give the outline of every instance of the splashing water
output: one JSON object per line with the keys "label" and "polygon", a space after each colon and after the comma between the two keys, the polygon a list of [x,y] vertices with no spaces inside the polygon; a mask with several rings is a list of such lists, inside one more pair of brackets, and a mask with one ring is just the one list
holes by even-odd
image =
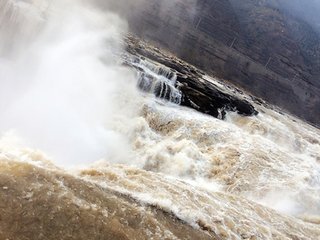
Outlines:
{"label": "splashing water", "polygon": [[[119,65],[118,53],[122,52],[121,37],[126,25],[119,17],[111,13],[99,11],[87,2],[73,1],[66,3],[56,1],[50,5],[45,1],[10,1],[0,2],[1,27],[0,32],[0,77],[2,86],[0,90],[0,108],[2,115],[0,122],[2,137],[0,144],[0,162],[5,166],[10,162],[23,166],[30,164],[34,166],[33,171],[47,171],[47,175],[62,174],[56,166],[83,168],[73,174],[74,181],[97,184],[100,188],[115,191],[173,214],[193,227],[213,232],[223,239],[292,239],[316,239],[320,234],[318,228],[320,212],[320,131],[286,114],[282,114],[262,106],[255,106],[261,114],[251,117],[244,117],[229,112],[225,122],[140,93],[136,89],[137,83],[141,89],[178,104],[181,100],[181,93],[175,87],[176,75],[163,66],[148,60],[128,59],[144,72],[136,77],[134,71]],[[223,88],[214,78],[205,77]],[[5,35],[10,28],[11,35]],[[0,174],[6,174],[5,170],[1,170]],[[303,222],[297,218],[314,223]],[[12,170],[13,174],[21,175]]]}
{"label": "splashing water", "polygon": [[181,103],[182,94],[180,90],[176,86],[177,74],[170,69],[164,66],[160,66],[159,64],[146,60],[141,59],[136,57],[132,57],[126,60],[130,62],[132,66],[138,69],[138,88],[145,92],[152,93],[158,98],[165,99],[173,103],[180,105]]}
{"label": "splashing water", "polygon": [[[125,23],[116,16],[110,13],[101,13],[89,6],[82,6],[78,4],[63,4],[57,2],[51,4],[45,16],[47,19],[44,23],[36,21],[39,26],[37,31],[27,49],[14,54],[4,65],[4,69],[1,73],[2,84],[1,93],[1,110],[4,114],[0,121],[2,132],[13,129],[28,142],[28,146],[42,149],[63,165],[74,165],[90,162],[94,159],[102,158],[113,154],[111,149],[116,149],[120,142],[123,147],[125,143],[120,135],[107,127],[120,103],[114,99],[117,94],[126,94],[135,97],[134,78],[134,73],[118,65],[113,53],[121,50],[120,39],[121,31],[118,29],[125,29]],[[27,6],[37,13],[35,5],[26,2],[22,4],[16,3],[11,10],[13,15],[19,15]],[[23,28],[34,25],[34,21],[22,22],[17,17],[12,20]],[[19,35],[19,41],[15,45],[25,41],[24,37]]]}

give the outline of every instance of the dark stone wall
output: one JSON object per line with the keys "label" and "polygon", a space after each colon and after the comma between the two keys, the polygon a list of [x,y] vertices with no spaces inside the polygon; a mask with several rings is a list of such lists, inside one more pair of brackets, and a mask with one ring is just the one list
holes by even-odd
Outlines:
{"label": "dark stone wall", "polygon": [[278,3],[285,0],[276,1],[270,0],[209,0],[187,1],[177,0],[168,7],[162,1],[150,0],[136,8],[132,7],[132,13],[128,15],[130,28],[137,36],[150,41],[154,44],[171,52],[186,61],[191,63],[209,73],[227,80],[245,89],[255,95],[283,108],[315,125],[320,126],[320,36],[318,31],[304,20],[282,9]]}

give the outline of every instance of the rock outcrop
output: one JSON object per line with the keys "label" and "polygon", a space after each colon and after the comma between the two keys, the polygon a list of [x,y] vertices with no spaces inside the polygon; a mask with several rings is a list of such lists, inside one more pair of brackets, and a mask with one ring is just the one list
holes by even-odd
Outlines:
{"label": "rock outcrop", "polygon": [[[192,108],[198,111],[212,116],[217,118],[224,119],[227,111],[233,111],[245,116],[250,116],[258,114],[253,105],[246,100],[241,98],[241,92],[235,88],[238,94],[227,92],[207,80],[205,74],[201,71],[193,66],[169,54],[161,51],[144,42],[133,37],[129,36],[126,41],[127,45],[127,51],[135,57],[135,59],[127,61],[127,64],[136,68],[142,74],[139,86],[142,90],[153,91],[157,97],[166,99],[184,106]],[[161,65],[151,67],[156,70],[158,75],[164,75],[167,82],[159,80],[152,88],[150,82],[155,77],[148,73],[150,71],[151,61],[155,61],[155,65]],[[141,63],[143,61],[150,61],[147,64],[149,68],[145,69]],[[173,79],[171,82],[169,79]]]}
{"label": "rock outcrop", "polygon": [[160,47],[169,51],[175,55],[212,75],[223,78],[261,98],[286,110],[314,124],[319,126],[320,112],[320,40],[319,31],[302,18],[283,8],[285,1],[265,0],[254,1],[223,0],[171,1],[171,5],[164,1],[146,1],[140,0],[144,3],[132,7],[128,15],[130,28],[137,36],[150,41]]}

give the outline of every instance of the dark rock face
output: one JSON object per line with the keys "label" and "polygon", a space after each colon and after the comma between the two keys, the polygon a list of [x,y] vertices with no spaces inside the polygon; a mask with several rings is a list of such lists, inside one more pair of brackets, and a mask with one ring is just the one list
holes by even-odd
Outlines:
{"label": "dark rock face", "polygon": [[217,89],[212,85],[207,82],[201,82],[192,80],[192,79],[180,77],[177,81],[181,84],[179,89],[183,92],[183,98],[181,104],[184,106],[190,107],[202,112],[218,118],[224,119],[226,112],[224,111],[235,111],[240,114],[246,116],[250,116],[258,114],[258,113],[250,103],[244,100],[238,98],[234,96],[226,94],[221,91]]}
{"label": "dark rock face", "polygon": [[[191,65],[169,54],[164,53],[148,44],[133,37],[127,37],[127,50],[133,57],[125,63],[136,68],[140,74],[140,80],[138,84],[139,88],[145,91],[154,93],[156,97],[162,98],[184,106],[192,108],[198,111],[212,116],[217,118],[224,119],[227,111],[233,111],[245,116],[250,116],[258,114],[254,107],[247,101],[241,98],[235,94],[227,93],[204,78],[204,73]],[[162,79],[158,79],[150,72],[150,68],[156,71],[156,75]],[[149,61],[154,61],[156,66],[150,66]],[[143,64],[148,65],[147,70]],[[164,80],[160,76],[164,76]],[[160,67],[156,65],[161,64]]]}
{"label": "dark rock face", "polygon": [[313,124],[320,126],[320,31],[303,19],[293,14],[287,9],[283,8],[285,0],[242,0],[211,0],[183,1],[177,0],[172,2],[170,8],[166,8],[158,1],[145,1],[142,9],[133,10],[129,18],[129,24],[131,29],[137,36],[148,40],[160,47],[166,49],[184,60],[191,63],[210,74],[223,78],[249,91],[253,94],[283,108]]}

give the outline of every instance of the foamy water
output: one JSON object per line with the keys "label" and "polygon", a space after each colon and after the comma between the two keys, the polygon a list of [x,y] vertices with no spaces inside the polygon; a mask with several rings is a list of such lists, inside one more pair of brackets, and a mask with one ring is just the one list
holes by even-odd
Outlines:
{"label": "foamy water", "polygon": [[138,160],[135,166],[154,172],[160,172],[167,175],[193,182],[197,186],[208,189],[218,186],[217,190],[242,196],[266,205],[286,214],[299,215],[319,214],[320,187],[319,180],[319,144],[318,139],[319,131],[300,122],[294,122],[291,117],[264,109],[269,114],[261,114],[256,117],[245,118],[233,113],[229,113],[227,122],[205,116],[190,110],[153,103],[144,105],[142,112],[142,118],[138,118],[134,131],[131,136],[134,150]]}
{"label": "foamy water", "polygon": [[[8,17],[11,24],[35,29],[29,37],[18,31],[11,36],[20,36],[23,41],[11,44],[15,51],[1,55],[1,80],[4,87],[0,91],[0,108],[3,113],[1,120],[0,158],[3,163],[12,161],[19,164],[30,164],[47,171],[69,174],[79,180],[97,184],[101,187],[129,196],[143,204],[149,204],[174,215],[197,229],[209,231],[224,239],[319,239],[320,207],[320,131],[293,117],[259,105],[255,106],[261,114],[251,117],[244,117],[228,112],[226,120],[222,121],[156,98],[151,94],[137,91],[138,77],[134,70],[121,66],[118,52],[122,51],[121,36],[126,25],[119,17],[111,13],[102,13],[93,8],[83,7],[79,2],[69,3],[67,12],[60,4],[48,5],[44,0],[32,3],[16,1],[3,1],[0,6],[1,12],[1,48],[9,43],[5,35]],[[154,78],[172,85],[174,74],[162,75],[147,62],[140,63]],[[221,88],[225,87],[215,79],[207,76],[205,80],[209,80]],[[30,46],[23,50],[19,47]]]}

